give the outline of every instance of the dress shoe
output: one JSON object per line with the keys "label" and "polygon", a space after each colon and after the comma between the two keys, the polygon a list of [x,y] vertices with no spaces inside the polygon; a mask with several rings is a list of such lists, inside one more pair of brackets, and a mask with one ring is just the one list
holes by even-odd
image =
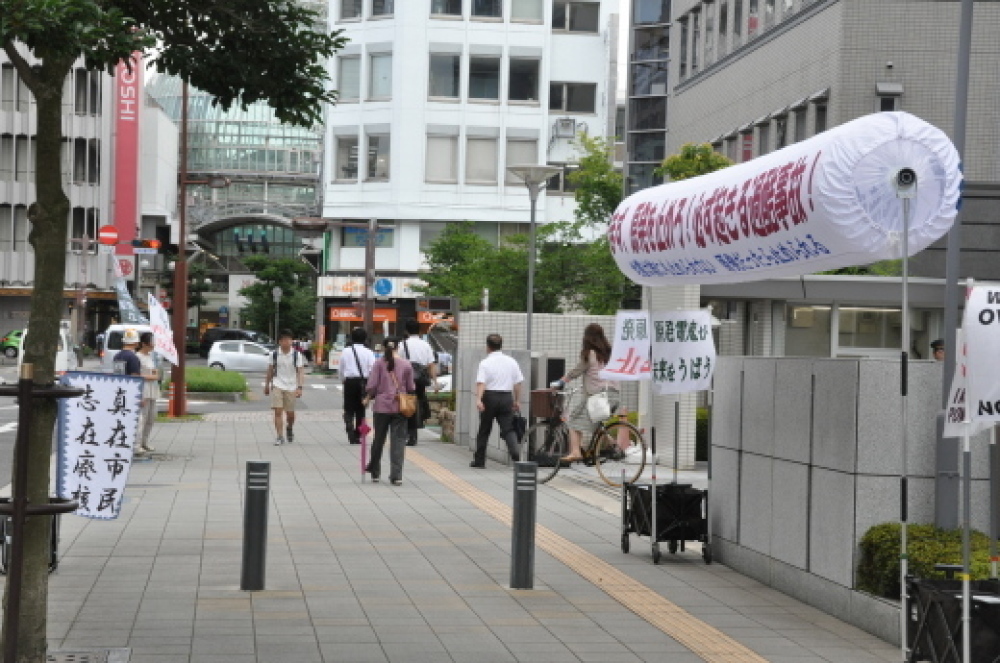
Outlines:
{"label": "dress shoe", "polygon": [[474,461],[470,462],[470,467],[480,469],[485,469],[485,464],[479,464]]}

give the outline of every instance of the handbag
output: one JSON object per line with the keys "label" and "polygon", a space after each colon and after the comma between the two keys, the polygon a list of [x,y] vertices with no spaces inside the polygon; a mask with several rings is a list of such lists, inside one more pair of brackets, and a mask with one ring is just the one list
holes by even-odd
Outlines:
{"label": "handbag", "polygon": [[611,408],[606,392],[601,392],[588,397],[586,405],[588,414],[592,422],[594,423],[608,419],[611,415]]}
{"label": "handbag", "polygon": [[413,417],[417,410],[417,402],[416,395],[400,391],[398,382],[394,373],[390,373],[397,390],[397,396],[400,414],[407,418]]}
{"label": "handbag", "polygon": [[527,418],[521,415],[515,415],[512,419],[512,428],[519,442],[524,436],[527,429]]}
{"label": "handbag", "polygon": [[[414,382],[416,386],[425,387],[425,388],[431,385],[432,383],[427,366],[420,363],[411,362],[414,373]],[[403,340],[404,353],[408,361],[410,359],[410,355],[408,349],[407,342]]]}

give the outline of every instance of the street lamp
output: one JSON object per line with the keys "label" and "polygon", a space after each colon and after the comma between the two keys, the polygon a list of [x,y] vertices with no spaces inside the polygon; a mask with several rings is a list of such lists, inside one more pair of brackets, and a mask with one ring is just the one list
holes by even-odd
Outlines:
{"label": "street lamp", "polygon": [[561,171],[559,167],[544,165],[512,165],[507,168],[508,172],[522,180],[525,184],[528,190],[530,201],[529,250],[528,265],[526,341],[526,348],[530,353],[532,346],[532,321],[533,311],[534,277],[536,257],[536,241],[535,236],[536,206],[539,193],[550,178]]}
{"label": "street lamp", "polygon": [[274,331],[275,331],[274,338],[276,342],[279,339],[280,335],[279,319],[280,309],[280,302],[282,298],[283,292],[279,286],[275,286],[272,290],[272,294],[275,305],[275,324]]}

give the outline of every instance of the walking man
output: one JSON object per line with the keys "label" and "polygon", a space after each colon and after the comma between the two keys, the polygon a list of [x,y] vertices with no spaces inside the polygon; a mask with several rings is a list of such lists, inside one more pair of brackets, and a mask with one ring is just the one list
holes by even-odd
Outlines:
{"label": "walking man", "polygon": [[367,338],[367,331],[361,327],[351,330],[351,344],[342,351],[338,371],[343,387],[343,415],[349,444],[361,444],[361,436],[358,429],[365,418],[365,406],[364,401],[367,379],[370,375],[375,359],[373,353],[365,345]]}
{"label": "walking man", "polygon": [[[264,391],[265,396],[270,394],[276,432],[275,446],[281,446],[286,440],[290,444],[294,441],[295,403],[296,399],[301,397],[304,381],[304,360],[299,352],[292,348],[292,333],[288,330],[282,330],[279,337],[279,348],[272,353],[272,359],[268,366],[265,380]],[[283,412],[287,418],[287,429],[283,418]]]}
{"label": "walking man", "polygon": [[502,337],[498,334],[490,334],[486,340],[488,356],[480,362],[477,373],[476,386],[477,407],[480,413],[480,424],[476,442],[476,451],[470,466],[474,468],[485,468],[486,450],[494,419],[499,423],[501,436],[506,442],[511,459],[516,461],[519,457],[518,440],[513,425],[513,414],[518,411],[523,375],[517,362],[512,358],[502,353]]}
{"label": "walking man", "polygon": [[426,392],[428,386],[435,385],[436,392],[437,362],[437,356],[430,344],[419,337],[419,324],[417,320],[410,318],[405,323],[405,337],[401,344],[401,353],[412,365],[414,374],[415,392],[418,403],[417,412],[407,420],[407,446],[413,446],[417,445],[418,430],[424,427],[424,422],[430,415],[430,407]]}

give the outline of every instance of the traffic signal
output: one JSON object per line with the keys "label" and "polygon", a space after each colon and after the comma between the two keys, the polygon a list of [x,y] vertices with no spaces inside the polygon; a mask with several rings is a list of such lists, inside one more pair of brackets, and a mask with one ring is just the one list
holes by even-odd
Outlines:
{"label": "traffic signal", "polygon": [[160,249],[162,245],[160,239],[142,239],[136,238],[131,241],[132,246],[138,248],[144,248],[158,250]]}

